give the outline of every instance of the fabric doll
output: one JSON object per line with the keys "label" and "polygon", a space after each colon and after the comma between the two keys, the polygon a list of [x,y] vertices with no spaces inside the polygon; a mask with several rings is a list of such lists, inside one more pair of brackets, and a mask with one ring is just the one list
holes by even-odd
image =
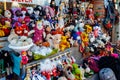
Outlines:
{"label": "fabric doll", "polygon": [[34,10],[33,14],[34,12],[34,14],[32,19],[36,21],[41,20],[40,13],[40,9],[37,7],[35,7]]}
{"label": "fabric doll", "polygon": [[4,61],[4,66],[6,70],[8,76],[13,73],[12,70],[13,63],[9,52],[7,51],[2,50],[1,53],[2,51],[2,57]]}
{"label": "fabric doll", "polygon": [[28,36],[29,32],[29,29],[28,27],[25,23],[21,23],[23,24],[19,27],[21,27],[23,31],[22,30],[23,34],[21,35],[25,36]]}
{"label": "fabric doll", "polygon": [[10,23],[11,21],[12,14],[10,10],[5,10],[4,15],[5,18],[9,19]]}
{"label": "fabric doll", "polygon": [[41,17],[45,16],[45,12],[42,6],[38,5],[36,7],[37,9],[38,7],[40,11],[39,16]]}
{"label": "fabric doll", "polygon": [[47,20],[48,20],[55,16],[54,10],[50,7],[49,6],[45,6],[44,9],[46,14]]}
{"label": "fabric doll", "polygon": [[24,7],[21,8],[22,18],[24,19],[26,17],[27,9]]}
{"label": "fabric doll", "polygon": [[23,34],[23,28],[19,26],[16,26],[15,28],[15,32],[18,36],[22,36]]}
{"label": "fabric doll", "polygon": [[21,63],[24,65],[28,63],[27,51],[26,53],[26,51],[22,51],[21,53],[22,55],[22,59]]}
{"label": "fabric doll", "polygon": [[32,13],[33,14],[34,9],[32,8],[34,7],[26,7],[28,15],[29,17]]}
{"label": "fabric doll", "polygon": [[11,24],[11,19],[5,18],[1,18],[0,23],[1,30],[5,33],[4,34],[3,36],[8,36],[10,34]]}
{"label": "fabric doll", "polygon": [[76,17],[77,19],[78,12],[77,7],[77,3],[75,2],[73,2],[73,6],[72,13],[75,19]]}
{"label": "fabric doll", "polygon": [[34,32],[33,40],[35,44],[38,44],[42,42],[43,40],[43,35],[44,29],[43,28],[42,21],[37,21],[34,28],[35,34]]}
{"label": "fabric doll", "polygon": [[21,26],[22,18],[22,13],[20,8],[12,8],[13,15],[12,19],[13,21],[13,25],[11,26],[15,27],[19,25],[20,26]]}

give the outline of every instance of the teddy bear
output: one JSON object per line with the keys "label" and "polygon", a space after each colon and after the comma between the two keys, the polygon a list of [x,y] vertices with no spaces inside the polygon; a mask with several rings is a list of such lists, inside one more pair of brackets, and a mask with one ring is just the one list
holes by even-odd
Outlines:
{"label": "teddy bear", "polygon": [[63,51],[67,48],[70,48],[70,44],[67,40],[67,37],[65,36],[61,36],[61,40],[59,46],[61,51]]}

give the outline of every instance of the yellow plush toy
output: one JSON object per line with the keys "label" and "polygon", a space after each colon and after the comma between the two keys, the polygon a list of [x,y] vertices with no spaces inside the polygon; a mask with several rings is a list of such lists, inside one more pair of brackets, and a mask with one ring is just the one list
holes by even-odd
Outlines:
{"label": "yellow plush toy", "polygon": [[80,36],[81,36],[81,40],[82,40],[85,46],[88,46],[89,38],[88,39],[88,34],[86,32],[82,32]]}
{"label": "yellow plush toy", "polygon": [[70,44],[67,40],[67,37],[66,36],[62,36],[61,39],[61,41],[59,45],[60,50],[63,51],[67,48],[70,48]]}
{"label": "yellow plush toy", "polygon": [[85,25],[86,29],[87,34],[88,33],[92,32],[92,27],[89,25]]}

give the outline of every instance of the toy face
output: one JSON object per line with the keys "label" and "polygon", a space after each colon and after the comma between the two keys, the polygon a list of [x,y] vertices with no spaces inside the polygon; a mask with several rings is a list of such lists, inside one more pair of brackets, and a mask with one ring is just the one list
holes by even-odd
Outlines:
{"label": "toy face", "polygon": [[40,30],[43,28],[42,23],[43,22],[39,21],[37,23],[37,28]]}
{"label": "toy face", "polygon": [[7,9],[4,13],[4,16],[8,18],[11,18],[11,12],[8,10]]}
{"label": "toy face", "polygon": [[16,16],[20,17],[18,16],[22,16],[22,14],[20,10],[18,10],[15,12]]}
{"label": "toy face", "polygon": [[39,15],[40,12],[37,10],[33,12],[36,14],[34,15]]}
{"label": "toy face", "polygon": [[26,13],[26,11],[22,11],[22,14],[25,15]]}
{"label": "toy face", "polygon": [[47,12],[49,12],[49,9],[47,8],[44,10]]}
{"label": "toy face", "polygon": [[33,12],[33,8],[31,7],[27,7],[27,10],[29,14],[32,14]]}

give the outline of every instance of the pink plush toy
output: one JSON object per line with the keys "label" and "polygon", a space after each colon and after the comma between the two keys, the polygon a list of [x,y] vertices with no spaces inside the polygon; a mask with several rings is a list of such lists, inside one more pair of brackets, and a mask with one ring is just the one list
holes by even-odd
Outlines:
{"label": "pink plush toy", "polygon": [[34,33],[33,40],[35,44],[40,44],[43,40],[43,35],[44,29],[42,23],[42,21],[38,21],[37,20],[36,25],[34,28]]}

